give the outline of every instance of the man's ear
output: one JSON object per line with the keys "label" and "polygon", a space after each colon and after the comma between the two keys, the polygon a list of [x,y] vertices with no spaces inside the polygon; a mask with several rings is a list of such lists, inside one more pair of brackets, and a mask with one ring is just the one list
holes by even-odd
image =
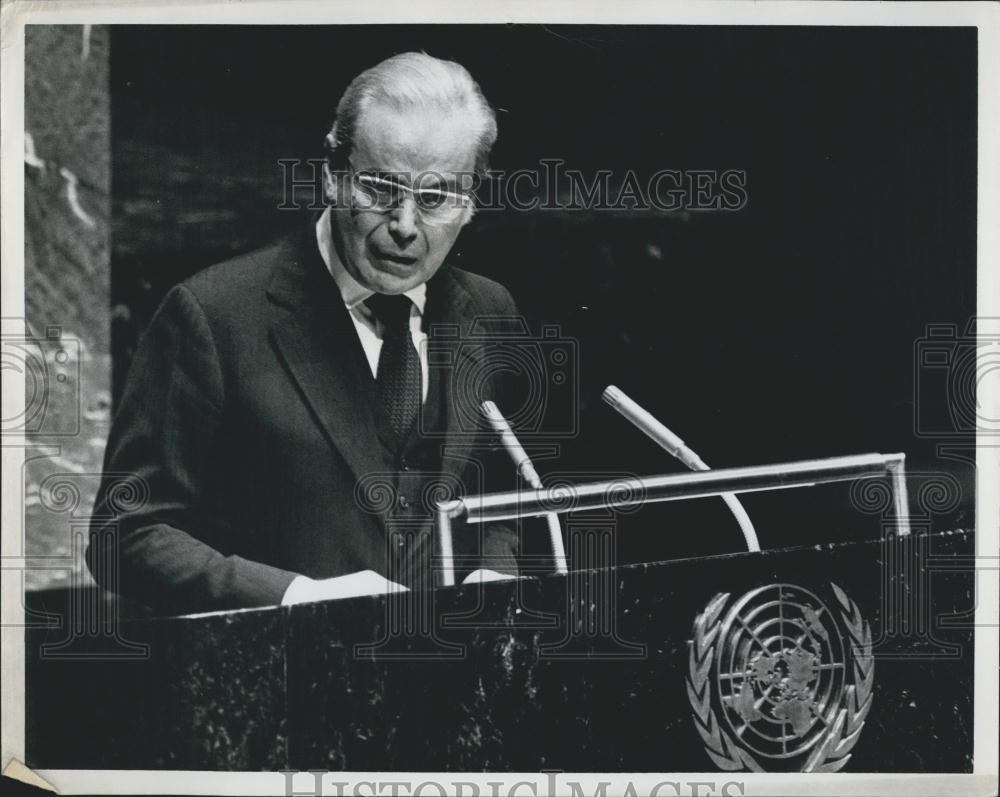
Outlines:
{"label": "man's ear", "polygon": [[[338,125],[336,121],[324,139],[324,148],[326,155],[323,165],[323,175],[322,179],[324,195],[328,204],[336,206],[340,198],[339,183],[336,175],[331,171],[330,164],[338,147],[337,136]],[[335,159],[340,162],[339,158]]]}
{"label": "man's ear", "polygon": [[330,174],[330,165],[329,161],[323,161],[323,198],[327,200],[327,204],[334,205],[337,201],[337,186],[332,174]]}
{"label": "man's ear", "polygon": [[337,181],[334,177],[329,167],[329,162],[325,161],[323,165],[322,177],[324,197],[327,203],[335,207],[338,205],[339,194]]}

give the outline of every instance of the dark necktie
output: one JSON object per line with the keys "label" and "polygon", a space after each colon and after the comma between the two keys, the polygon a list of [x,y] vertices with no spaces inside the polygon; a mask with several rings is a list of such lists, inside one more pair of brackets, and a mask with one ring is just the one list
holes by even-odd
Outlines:
{"label": "dark necktie", "polygon": [[383,341],[377,368],[377,392],[382,422],[386,424],[393,441],[398,448],[405,444],[412,428],[421,404],[421,368],[418,353],[413,343],[410,328],[411,301],[406,295],[392,295],[376,294],[366,300],[366,304],[383,326]]}

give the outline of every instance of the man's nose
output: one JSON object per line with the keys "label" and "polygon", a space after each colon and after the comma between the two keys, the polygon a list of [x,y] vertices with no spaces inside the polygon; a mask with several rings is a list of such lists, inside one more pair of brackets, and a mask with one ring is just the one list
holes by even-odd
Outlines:
{"label": "man's nose", "polygon": [[417,236],[417,216],[418,210],[414,198],[406,195],[391,213],[389,227],[390,232],[398,245],[402,246],[411,242]]}

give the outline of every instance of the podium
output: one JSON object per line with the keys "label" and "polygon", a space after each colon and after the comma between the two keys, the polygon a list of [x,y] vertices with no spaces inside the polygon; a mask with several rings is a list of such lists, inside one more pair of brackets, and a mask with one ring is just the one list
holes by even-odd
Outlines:
{"label": "podium", "polygon": [[[171,618],[135,618],[68,640],[65,627],[28,628],[26,642],[27,764],[39,768],[243,770],[672,772],[763,771],[972,772],[974,535],[970,529],[900,534],[897,522],[878,539],[605,568],[385,596]],[[442,504],[438,531],[457,533],[442,517],[506,506],[503,500],[477,496],[461,507]],[[738,490],[748,468],[661,479],[717,479],[712,489]],[[782,486],[815,483],[816,467],[785,477]],[[552,505],[536,495],[525,511],[552,511]],[[864,478],[886,472],[884,461],[861,474]],[[675,491],[674,483],[654,482],[652,490]]]}

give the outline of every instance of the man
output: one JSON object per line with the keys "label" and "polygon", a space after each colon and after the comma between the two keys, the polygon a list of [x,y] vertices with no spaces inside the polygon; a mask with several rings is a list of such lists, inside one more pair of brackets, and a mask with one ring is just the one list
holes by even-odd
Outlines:
{"label": "man", "polygon": [[[496,135],[495,115],[466,69],[418,52],[392,57],[357,77],[342,97],[328,141],[324,186],[329,206],[303,233],[206,270],[169,291],[138,347],[109,439],[104,474],[94,511],[87,562],[98,583],[167,613],[269,605],[431,586],[433,538],[430,514],[434,500],[483,489],[500,468],[469,424],[483,398],[493,398],[503,407],[509,389],[497,370],[477,364],[489,347],[468,339],[475,320],[517,316],[510,293],[490,280],[443,265],[472,209],[468,176],[483,172]],[[456,535],[455,552],[467,577],[484,579],[516,576],[516,534],[500,526]],[[480,375],[469,385],[461,373]]]}

